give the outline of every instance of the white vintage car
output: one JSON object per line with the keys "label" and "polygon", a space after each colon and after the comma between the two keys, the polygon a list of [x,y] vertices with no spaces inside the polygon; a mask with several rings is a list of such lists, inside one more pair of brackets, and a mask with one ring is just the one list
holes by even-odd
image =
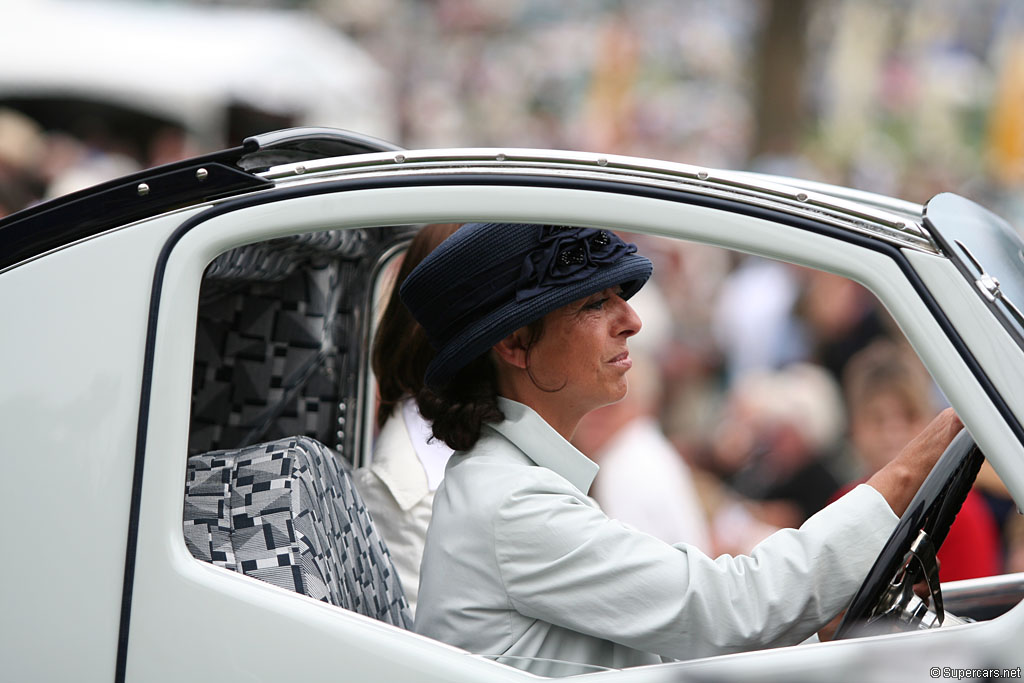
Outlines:
{"label": "white vintage car", "polygon": [[[365,462],[372,437],[373,379],[367,367],[373,304],[382,273],[420,223],[488,220],[604,227],[717,246],[847,276],[874,292],[890,313],[970,430],[951,447],[909,509],[847,613],[843,637],[834,641],[616,671],[564,670],[608,682],[671,680],[760,681],[993,679],[1020,677],[1024,651],[1024,574],[937,585],[933,555],[985,455],[1016,501],[1024,500],[1024,243],[1005,222],[969,200],[946,193],[920,205],[812,183],[610,155],[519,149],[403,150],[371,138],[329,129],[295,129],[251,138],[238,148],[151,170],[49,202],[0,220],[0,432],[4,446],[3,497],[11,532],[0,571],[3,598],[0,678],[11,681],[526,681],[538,678],[515,667],[414,634],[387,552],[350,487],[348,463]],[[934,584],[931,601],[917,599],[909,586],[923,578]]]}

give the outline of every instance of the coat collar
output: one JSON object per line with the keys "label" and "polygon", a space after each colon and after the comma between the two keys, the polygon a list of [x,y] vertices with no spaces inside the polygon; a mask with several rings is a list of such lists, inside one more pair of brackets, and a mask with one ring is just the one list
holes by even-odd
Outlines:
{"label": "coat collar", "polygon": [[599,469],[598,465],[584,455],[574,447],[532,409],[525,405],[499,396],[498,403],[506,418],[502,423],[488,425],[516,446],[531,460],[538,465],[548,468],[563,477],[584,494],[588,491]]}

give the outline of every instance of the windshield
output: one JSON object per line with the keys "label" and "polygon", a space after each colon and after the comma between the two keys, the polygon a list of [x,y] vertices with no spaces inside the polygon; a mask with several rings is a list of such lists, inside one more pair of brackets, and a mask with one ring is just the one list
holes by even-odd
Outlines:
{"label": "windshield", "polygon": [[952,257],[958,268],[971,281],[1019,345],[1024,346],[1024,315],[1020,312],[1024,301],[1024,241],[1009,223],[976,203],[954,194],[944,193],[931,199],[925,207],[925,220],[944,250]]}

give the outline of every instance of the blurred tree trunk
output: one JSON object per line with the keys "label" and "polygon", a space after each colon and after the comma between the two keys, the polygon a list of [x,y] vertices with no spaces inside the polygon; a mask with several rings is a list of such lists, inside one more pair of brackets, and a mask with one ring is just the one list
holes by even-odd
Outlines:
{"label": "blurred tree trunk", "polygon": [[807,46],[806,36],[809,10],[809,0],[763,0],[761,25],[753,57],[755,129],[755,137],[751,150],[751,158],[767,155],[791,155],[797,151],[799,136],[805,118],[803,88]]}

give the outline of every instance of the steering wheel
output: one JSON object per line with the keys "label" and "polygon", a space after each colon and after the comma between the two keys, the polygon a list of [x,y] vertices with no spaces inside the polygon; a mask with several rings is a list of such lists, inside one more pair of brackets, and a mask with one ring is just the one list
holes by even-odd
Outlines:
{"label": "steering wheel", "polygon": [[[848,608],[835,634],[834,639],[847,638],[868,633],[888,632],[941,625],[945,619],[935,553],[945,538],[954,519],[966,498],[984,460],[984,456],[966,429],[962,429],[946,449],[905,511]],[[931,594],[933,611],[913,593],[913,585],[926,579]]]}

